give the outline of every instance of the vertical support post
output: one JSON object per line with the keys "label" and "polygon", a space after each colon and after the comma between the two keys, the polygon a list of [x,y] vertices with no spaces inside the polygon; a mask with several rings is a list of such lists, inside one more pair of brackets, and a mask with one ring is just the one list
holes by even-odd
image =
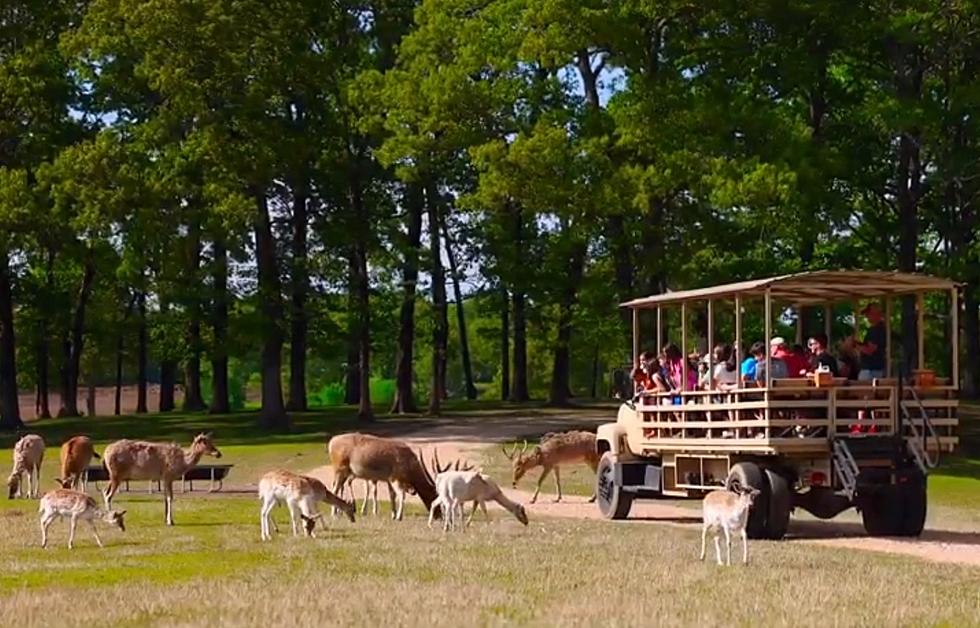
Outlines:
{"label": "vertical support post", "polygon": [[798,303],[794,304],[797,315],[795,334],[795,344],[803,344],[803,335],[804,309],[802,305]]}
{"label": "vertical support post", "polygon": [[952,327],[951,332],[952,347],[951,362],[951,383],[954,391],[959,389],[959,335],[959,304],[958,289],[955,287],[950,290],[951,296],[951,304],[950,323]]}
{"label": "vertical support post", "polygon": [[891,297],[885,295],[884,299],[885,303],[885,334],[886,338],[885,355],[886,364],[885,377],[892,377],[892,350],[891,327],[893,301]]}
{"label": "vertical support post", "polygon": [[772,304],[771,289],[767,289],[765,294],[764,301],[765,322],[764,327],[765,338],[764,338],[766,354],[766,377],[765,381],[766,391],[764,397],[766,404],[764,414],[766,422],[764,433],[766,439],[770,438],[769,427],[771,416],[770,404],[771,400],[772,360],[770,343],[772,336]]}
{"label": "vertical support post", "polygon": [[633,364],[634,368],[639,366],[640,344],[639,335],[640,331],[639,326],[639,309],[635,307],[632,311],[632,350]]}
{"label": "vertical support post", "polygon": [[832,340],[831,338],[832,334],[832,326],[833,310],[832,305],[828,304],[824,306],[824,333],[827,337],[828,349],[829,350]]}
{"label": "vertical support post", "polygon": [[738,373],[737,382],[737,388],[741,390],[742,384],[741,367],[741,363],[744,358],[742,354],[743,350],[742,345],[742,310],[741,295],[735,295],[735,345],[734,349],[736,357],[737,373]]}
{"label": "vertical support post", "polygon": [[681,347],[682,369],[682,381],[678,384],[681,391],[685,391],[688,378],[687,341],[687,313],[686,302],[681,302]]}
{"label": "vertical support post", "polygon": [[714,367],[714,357],[713,353],[714,341],[713,300],[709,299],[707,303],[707,342],[708,364],[708,389],[712,388]]}
{"label": "vertical support post", "polygon": [[924,300],[923,293],[919,292],[916,296],[917,306],[917,348],[918,352],[917,361],[917,369],[925,369],[924,327]]}
{"label": "vertical support post", "polygon": [[656,340],[655,344],[658,357],[663,349],[662,344],[663,334],[662,307],[658,305],[656,313]]}

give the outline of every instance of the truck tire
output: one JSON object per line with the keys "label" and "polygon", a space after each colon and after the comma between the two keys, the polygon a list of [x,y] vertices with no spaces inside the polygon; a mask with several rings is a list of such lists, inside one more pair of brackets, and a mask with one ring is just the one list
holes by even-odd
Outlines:
{"label": "truck tire", "polygon": [[868,494],[862,499],[862,519],[865,530],[870,536],[900,536],[904,521],[903,502],[901,493],[897,486],[889,484],[881,484],[868,490]]}
{"label": "truck tire", "polygon": [[768,538],[767,524],[769,505],[769,484],[762,470],[757,464],[750,462],[740,462],[731,467],[726,483],[726,489],[733,490],[737,487],[759,490],[759,494],[756,498],[750,511],[746,527],[747,537],[754,539],[763,539]]}
{"label": "truck tire", "polygon": [[767,538],[774,540],[782,539],[787,532],[792,508],[792,494],[789,482],[783,476],[767,468],[765,472],[769,488],[769,501],[766,525]]}
{"label": "truck tire", "polygon": [[900,490],[902,498],[902,506],[903,512],[899,535],[909,537],[916,537],[920,536],[924,528],[927,512],[927,495],[926,478],[919,473],[909,477],[907,482],[896,485]]}
{"label": "truck tire", "polygon": [[624,519],[628,516],[633,500],[633,494],[623,491],[621,486],[616,486],[614,478],[614,460],[610,453],[606,452],[601,457],[597,467],[596,480],[596,502],[603,517],[607,519],[616,520]]}

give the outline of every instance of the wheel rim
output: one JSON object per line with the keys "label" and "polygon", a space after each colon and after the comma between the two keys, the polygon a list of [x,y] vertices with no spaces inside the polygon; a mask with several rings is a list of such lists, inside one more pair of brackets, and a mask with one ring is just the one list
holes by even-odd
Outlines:
{"label": "wheel rim", "polygon": [[597,475],[597,495],[600,507],[604,512],[608,511],[612,502],[614,497],[615,487],[613,479],[612,467],[607,464],[602,464]]}

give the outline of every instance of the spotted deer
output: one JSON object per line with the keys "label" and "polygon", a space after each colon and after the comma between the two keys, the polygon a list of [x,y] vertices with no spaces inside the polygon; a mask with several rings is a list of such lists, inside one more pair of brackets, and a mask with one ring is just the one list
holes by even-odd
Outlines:
{"label": "spotted deer", "polygon": [[[556,503],[562,500],[562,492],[560,478],[560,465],[584,462],[595,472],[597,468],[599,457],[596,450],[595,434],[587,431],[571,431],[557,434],[547,434],[530,453],[526,454],[529,444],[525,439],[522,449],[518,452],[516,447],[509,451],[504,444],[503,453],[513,462],[513,488],[517,488],[519,480],[529,471],[539,466],[544,468],[538,480],[536,488],[530,502],[535,503],[540,492],[542,483],[549,472],[554,471],[557,493]],[[594,501],[596,497],[594,491],[588,502]]]}
{"label": "spotted deer", "polygon": [[77,521],[87,521],[90,525],[97,544],[101,548],[103,544],[98,534],[95,521],[102,521],[125,531],[124,516],[127,511],[120,511],[104,510],[98,507],[95,499],[82,492],[66,489],[56,489],[45,494],[40,501],[39,508],[41,535],[41,546],[46,548],[48,539],[48,529],[53,521],[58,518],[69,518],[69,529],[68,548],[72,550]]}
{"label": "spotted deer", "polygon": [[327,489],[318,479],[284,470],[276,470],[265,474],[259,482],[258,493],[262,503],[260,515],[260,532],[262,540],[270,540],[272,529],[278,530],[271,516],[272,509],[279,503],[285,503],[290,514],[293,536],[299,535],[297,525],[299,521],[303,522],[306,535],[315,538],[315,522],[323,516],[317,509],[318,502],[327,502],[343,511],[351,522],[355,522],[355,505],[351,502],[346,502]]}
{"label": "spotted deer", "polygon": [[103,463],[109,473],[109,483],[104,492],[106,510],[111,510],[111,501],[122,482],[129,480],[157,480],[162,482],[165,502],[165,521],[168,526],[174,525],[172,512],[173,492],[173,482],[180,479],[187,471],[196,466],[203,455],[209,455],[220,459],[221,453],[213,444],[210,433],[196,435],[189,449],[182,449],[177,443],[157,443],[142,441],[122,440],[112,443],[104,450]]}
{"label": "spotted deer", "polygon": [[713,532],[718,565],[723,565],[719,540],[721,533],[725,536],[727,552],[727,564],[731,566],[731,538],[733,534],[740,534],[743,544],[743,564],[747,564],[748,555],[746,527],[750,510],[760,492],[756,489],[739,489],[737,493],[725,489],[710,491],[703,500],[703,521],[700,560],[704,561],[706,553],[706,540],[709,530]]}
{"label": "spotted deer", "polygon": [[9,499],[22,496],[21,489],[22,476],[26,473],[27,477],[27,497],[34,499],[38,497],[40,489],[40,471],[44,456],[45,446],[43,439],[35,434],[27,434],[18,440],[13,447],[13,467],[7,482]]}

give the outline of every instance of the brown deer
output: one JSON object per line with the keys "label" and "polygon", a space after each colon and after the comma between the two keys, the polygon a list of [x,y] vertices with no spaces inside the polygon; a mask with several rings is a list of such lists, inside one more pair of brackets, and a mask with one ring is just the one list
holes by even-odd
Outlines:
{"label": "brown deer", "polygon": [[60,452],[61,474],[56,480],[64,489],[74,489],[83,483],[83,474],[93,457],[97,459],[102,458],[96,453],[89,437],[80,435],[72,437],[62,445]]}
{"label": "brown deer", "polygon": [[21,482],[23,474],[27,473],[27,498],[38,498],[40,486],[40,470],[44,455],[45,447],[43,439],[35,434],[27,434],[18,440],[13,447],[13,467],[7,482],[8,486],[8,499],[21,496]]}
{"label": "brown deer", "polygon": [[[350,452],[355,445],[369,439],[377,439],[378,437],[372,435],[355,432],[342,434],[333,437],[328,441],[327,448],[328,455],[336,469],[340,465],[349,465]],[[378,482],[365,480],[365,496],[361,511],[361,515],[366,515],[369,501],[372,502],[374,516],[378,514]],[[351,502],[356,505],[356,500],[353,488],[354,476],[350,475],[347,483],[339,488],[335,486],[337,496],[344,499],[349,488]],[[332,511],[335,517],[338,513],[338,507],[332,507]],[[390,495],[392,490],[391,483],[387,483]]]}
{"label": "brown deer", "polygon": [[331,443],[340,438],[340,443],[328,447],[335,476],[333,489],[335,493],[340,494],[344,485],[353,477],[375,482],[388,482],[394,520],[402,520],[406,493],[416,493],[424,504],[427,510],[431,509],[436,497],[434,480],[422,461],[410,447],[402,441],[363,434],[346,434],[333,437]]}
{"label": "brown deer", "polygon": [[[504,454],[513,462],[513,488],[517,488],[518,481],[530,470],[539,466],[543,467],[543,471],[537,483],[536,489],[530,501],[532,503],[536,502],[543,481],[550,471],[554,471],[557,490],[556,502],[560,502],[562,498],[560,479],[560,465],[581,462],[587,463],[594,473],[597,468],[599,457],[596,450],[595,434],[585,431],[570,431],[562,433],[549,433],[542,438],[540,444],[535,447],[530,454],[525,455],[529,445],[525,439],[522,449],[518,452],[516,447],[510,451],[503,445]],[[594,501],[596,497],[594,491],[588,502]]]}
{"label": "brown deer", "polygon": [[109,473],[109,483],[104,493],[106,510],[111,510],[111,501],[121,482],[129,480],[157,480],[163,483],[165,502],[165,521],[168,526],[174,525],[172,516],[173,482],[179,479],[189,470],[198,464],[201,457],[206,454],[217,458],[221,458],[221,453],[213,444],[210,434],[201,433],[195,437],[190,448],[185,450],[175,443],[156,443],[143,441],[121,440],[111,444],[104,451],[103,463]]}

